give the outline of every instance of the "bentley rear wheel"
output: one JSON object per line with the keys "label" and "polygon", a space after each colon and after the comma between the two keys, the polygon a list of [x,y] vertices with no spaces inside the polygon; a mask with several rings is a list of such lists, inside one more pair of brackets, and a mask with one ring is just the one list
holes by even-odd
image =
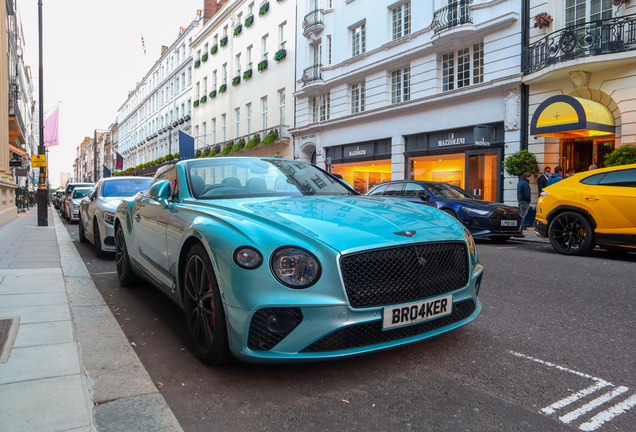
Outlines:
{"label": "bentley rear wheel", "polygon": [[558,215],[549,225],[548,237],[554,249],[561,254],[570,255],[583,255],[590,251],[594,244],[594,233],[591,225],[587,219],[579,213],[573,212],[565,212]]}
{"label": "bentley rear wheel", "polygon": [[226,364],[231,360],[225,314],[218,287],[211,262],[205,249],[202,245],[196,244],[190,251],[187,258],[183,280],[183,299],[187,325],[191,335],[196,355],[206,364],[218,366]]}
{"label": "bentley rear wheel", "polygon": [[116,239],[116,249],[115,258],[118,278],[121,286],[126,287],[131,287],[138,279],[133,270],[130,262],[125,241],[124,233],[120,224],[117,227],[115,239]]}

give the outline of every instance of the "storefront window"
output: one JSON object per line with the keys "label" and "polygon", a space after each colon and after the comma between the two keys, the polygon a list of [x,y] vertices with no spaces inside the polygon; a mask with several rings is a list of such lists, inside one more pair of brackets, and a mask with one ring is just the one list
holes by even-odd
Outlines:
{"label": "storefront window", "polygon": [[450,184],[464,189],[465,179],[465,168],[466,162],[464,153],[460,154],[431,156],[412,158],[413,166],[413,174],[412,178],[415,180],[440,182]]}
{"label": "storefront window", "polygon": [[565,171],[570,168],[574,168],[576,172],[587,171],[590,165],[595,164],[600,168],[604,168],[604,162],[605,156],[613,151],[615,147],[615,141],[613,137],[602,139],[578,139],[570,140],[566,139],[562,140],[561,151],[561,159],[559,163]]}
{"label": "storefront window", "polygon": [[385,160],[379,160],[363,162],[357,162],[332,165],[331,172],[341,175],[345,181],[352,185],[357,192],[361,193],[365,193],[374,186],[380,183],[391,180],[391,162],[389,158]]}

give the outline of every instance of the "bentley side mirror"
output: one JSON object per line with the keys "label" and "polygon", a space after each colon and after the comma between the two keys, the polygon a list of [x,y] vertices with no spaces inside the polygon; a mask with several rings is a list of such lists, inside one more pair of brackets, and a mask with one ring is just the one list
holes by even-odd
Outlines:
{"label": "bentley side mirror", "polygon": [[417,196],[423,201],[428,201],[429,199],[429,198],[428,194],[424,191],[421,191],[417,193]]}
{"label": "bentley side mirror", "polygon": [[161,203],[161,202],[166,200],[170,197],[171,189],[170,185],[170,181],[166,180],[160,180],[152,185],[148,190],[148,194],[150,198]]}

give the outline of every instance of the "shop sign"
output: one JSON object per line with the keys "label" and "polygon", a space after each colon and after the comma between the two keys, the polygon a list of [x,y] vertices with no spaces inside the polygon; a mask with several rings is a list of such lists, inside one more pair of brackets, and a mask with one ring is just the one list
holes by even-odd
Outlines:
{"label": "shop sign", "polygon": [[460,132],[440,133],[431,134],[429,138],[429,148],[440,148],[467,145],[465,144],[470,143],[472,136],[471,131],[458,131]]}
{"label": "shop sign", "polygon": [[439,147],[447,146],[462,145],[466,143],[466,141],[465,137],[461,137],[455,138],[454,133],[449,133],[449,135],[448,139],[440,140],[437,141]]}
{"label": "shop sign", "polygon": [[474,141],[474,145],[479,146],[490,146],[492,138],[492,128],[485,126],[475,126],[473,131]]}
{"label": "shop sign", "polygon": [[18,177],[28,177],[29,173],[29,170],[26,168],[19,168],[15,170],[15,175]]}
{"label": "shop sign", "polygon": [[366,155],[366,149],[359,149],[359,147],[358,146],[355,150],[351,150],[348,152],[348,156],[350,157],[361,156]]}
{"label": "shop sign", "polygon": [[344,157],[351,158],[369,156],[373,156],[373,143],[364,143],[366,144],[353,145],[344,147]]}

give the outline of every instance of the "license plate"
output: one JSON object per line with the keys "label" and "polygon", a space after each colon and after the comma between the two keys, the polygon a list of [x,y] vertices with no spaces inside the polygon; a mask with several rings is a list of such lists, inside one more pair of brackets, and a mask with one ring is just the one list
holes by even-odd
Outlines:
{"label": "license plate", "polygon": [[388,306],[383,309],[383,329],[385,330],[404,326],[426,321],[448,315],[452,313],[452,295],[446,296],[424,301],[416,302],[398,306]]}
{"label": "license plate", "polygon": [[518,223],[516,220],[502,220],[501,222],[501,226],[511,226],[516,227]]}

